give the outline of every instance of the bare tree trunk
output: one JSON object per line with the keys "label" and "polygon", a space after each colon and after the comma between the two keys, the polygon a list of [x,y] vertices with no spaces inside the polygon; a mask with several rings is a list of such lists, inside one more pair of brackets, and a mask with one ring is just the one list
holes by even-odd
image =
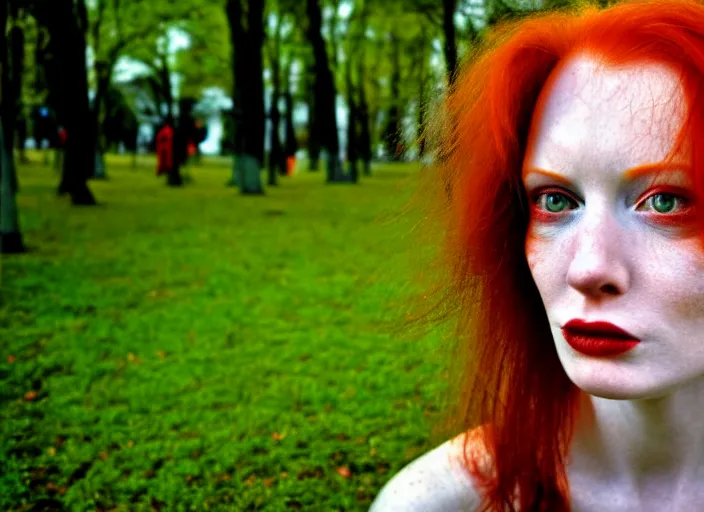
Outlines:
{"label": "bare tree trunk", "polygon": [[269,179],[268,184],[275,187],[278,183],[277,174],[286,175],[285,166],[282,166],[282,161],[284,161],[283,150],[279,134],[281,117],[278,105],[281,93],[280,88],[280,47],[282,20],[282,16],[280,11],[277,16],[277,23],[274,38],[274,48],[271,53],[272,91],[270,109],[270,122],[271,126],[270,137],[270,148],[268,160]]}
{"label": "bare tree trunk", "polygon": [[94,177],[97,179],[107,179],[104,157],[104,153],[105,149],[101,137],[102,132],[101,127],[101,118],[102,106],[110,84],[110,70],[105,63],[96,62],[94,67],[97,77],[97,83],[96,94],[93,101],[92,112],[94,130],[96,141],[95,150],[96,148],[96,156]]}
{"label": "bare tree trunk", "polygon": [[284,87],[285,109],[285,140],[284,155],[286,159],[287,174],[288,172],[288,158],[295,158],[298,147],[298,143],[296,136],[293,120],[294,103],[291,91],[291,81],[290,77],[292,68],[292,58],[285,67],[285,82]]}
{"label": "bare tree trunk", "polygon": [[400,61],[400,42],[397,34],[390,34],[391,46],[392,75],[390,82],[390,92],[391,104],[388,111],[387,122],[384,134],[387,153],[393,161],[400,161],[404,153],[403,142],[401,135],[401,120],[402,118],[401,107],[399,103],[400,95],[401,78]]}
{"label": "bare tree trunk", "polygon": [[364,66],[362,61],[360,61],[359,68],[359,111],[358,121],[360,125],[359,147],[359,151],[364,167],[364,172],[365,176],[371,176],[371,166],[372,154],[369,115],[369,108],[366,97],[366,92]]}
{"label": "bare tree trunk", "polygon": [[14,174],[13,141],[15,123],[13,115],[17,104],[17,98],[13,96],[17,89],[11,85],[20,78],[10,76],[9,55],[6,32],[8,17],[7,2],[0,2],[0,27],[2,31],[0,35],[0,175],[0,252],[4,254],[25,252],[25,250],[19,226],[16,198],[16,178]]}
{"label": "bare tree trunk", "polygon": [[107,7],[106,0],[98,0],[97,5],[98,16],[90,28],[92,33],[93,52],[95,56],[95,61],[93,67],[97,82],[96,94],[93,100],[92,108],[93,122],[93,127],[96,141],[95,146],[95,161],[94,178],[99,179],[107,179],[103,153],[104,151],[101,126],[101,116],[103,100],[109,88],[111,69],[105,61],[100,59],[100,52],[101,42],[100,31],[105,11]]}
{"label": "bare tree trunk", "polygon": [[263,14],[264,10],[264,0],[249,0],[247,12],[246,29],[241,0],[228,0],[226,9],[231,31],[231,38],[234,50],[233,62],[234,84],[233,91],[234,113],[234,149],[233,182],[237,183],[242,194],[264,194],[260,173],[264,155],[264,95],[262,49],[264,34]]}
{"label": "bare tree trunk", "polygon": [[419,80],[418,103],[418,117],[417,126],[418,148],[418,157],[423,158],[425,151],[425,120],[426,98],[426,85],[427,79],[426,74],[427,54],[426,50],[427,44],[427,33],[424,25],[421,30],[421,36],[419,40]]}
{"label": "bare tree trunk", "polygon": [[94,175],[96,140],[92,123],[93,119],[89,103],[86,58],[86,44],[85,31],[87,23],[87,15],[84,0],[52,0],[41,4],[41,8],[35,8],[35,17],[49,31],[49,53],[52,57],[47,60],[47,76],[49,87],[54,92],[55,106],[59,121],[66,128],[67,137],[61,182],[58,189],[59,194],[69,193],[74,205],[93,205],[97,203],[87,184],[87,180]]}
{"label": "bare tree trunk", "polygon": [[320,145],[320,135],[319,124],[317,118],[317,112],[315,92],[315,80],[312,84],[309,77],[315,76],[315,65],[309,65],[307,71],[304,75],[305,84],[305,88],[308,100],[308,138],[307,147],[309,159],[309,171],[319,171]]}
{"label": "bare tree trunk", "polygon": [[308,27],[307,32],[307,37],[312,46],[315,59],[315,112],[321,138],[321,145],[326,154],[327,164],[327,182],[345,181],[345,177],[342,171],[339,155],[339,140],[337,131],[336,108],[336,92],[324,40],[321,33],[322,18],[319,0],[307,0]]}
{"label": "bare tree trunk", "polygon": [[457,0],[443,0],[443,18],[444,46],[444,50],[448,79],[448,83],[452,86],[456,77],[458,62],[456,42],[456,29],[454,19],[456,8]]}
{"label": "bare tree trunk", "polygon": [[171,84],[171,74],[166,55],[162,55],[158,75],[162,93],[167,109],[167,117],[173,118],[173,107],[174,101]]}
{"label": "bare tree trunk", "polygon": [[332,12],[329,25],[329,35],[328,40],[331,51],[330,52],[330,63],[333,73],[336,73],[339,67],[338,56],[337,26],[339,22],[339,18],[338,13],[340,5],[340,0],[331,0]]}
{"label": "bare tree trunk", "polygon": [[357,123],[359,118],[357,105],[354,94],[354,87],[352,77],[352,56],[350,53],[347,57],[345,73],[346,75],[346,81],[348,112],[347,141],[348,174],[352,183],[357,183],[358,179],[358,170],[357,166],[358,154]]}

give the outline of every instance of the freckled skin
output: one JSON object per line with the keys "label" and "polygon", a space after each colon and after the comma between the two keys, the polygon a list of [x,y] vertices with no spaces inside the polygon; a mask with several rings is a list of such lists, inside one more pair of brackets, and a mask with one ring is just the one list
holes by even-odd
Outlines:
{"label": "freckled skin", "polygon": [[[704,377],[704,257],[699,234],[692,228],[695,197],[683,198],[674,212],[664,215],[650,208],[646,198],[660,187],[666,191],[688,189],[686,173],[667,163],[682,125],[686,107],[685,95],[675,72],[664,65],[652,63],[616,68],[601,65],[595,58],[579,56],[569,60],[542,93],[531,130],[524,165],[524,184],[533,208],[525,244],[526,258],[546,309],[560,360],[572,381],[586,392],[601,397],[627,399],[660,395],[680,385]],[[591,358],[574,351],[565,341],[560,327],[573,319],[608,321],[637,336],[642,342],[633,350],[614,358]],[[573,202],[569,209],[554,215],[539,206],[541,190],[563,190]],[[665,170],[652,172],[646,168],[662,164]]]}

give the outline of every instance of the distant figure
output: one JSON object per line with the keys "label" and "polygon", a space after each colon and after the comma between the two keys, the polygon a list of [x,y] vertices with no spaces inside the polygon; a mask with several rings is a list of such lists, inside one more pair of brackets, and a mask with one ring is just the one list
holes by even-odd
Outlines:
{"label": "distant figure", "polygon": [[64,153],[66,146],[68,138],[68,132],[64,126],[59,125],[57,129],[55,143],[55,150],[54,167],[57,171],[63,168],[64,157]]}
{"label": "distant figure", "polygon": [[[287,114],[285,117],[285,136],[284,149],[286,161],[286,172],[288,176],[292,176],[294,174],[296,162],[296,154],[299,148],[291,115]],[[287,96],[287,109],[292,109],[292,101]]]}
{"label": "distant figure", "polygon": [[64,149],[67,141],[68,135],[66,128],[62,126],[61,125],[58,129],[58,147]]}
{"label": "distant figure", "polygon": [[168,118],[158,133],[156,139],[157,169],[156,175],[169,174],[173,171],[174,163],[174,129],[171,122]]}

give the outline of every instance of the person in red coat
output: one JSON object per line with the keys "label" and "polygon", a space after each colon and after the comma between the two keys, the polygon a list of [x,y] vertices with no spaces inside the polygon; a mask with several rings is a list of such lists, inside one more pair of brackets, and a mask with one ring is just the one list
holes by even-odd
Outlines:
{"label": "person in red coat", "polygon": [[168,118],[157,134],[156,141],[157,167],[157,175],[173,173],[174,163],[174,129],[170,120]]}

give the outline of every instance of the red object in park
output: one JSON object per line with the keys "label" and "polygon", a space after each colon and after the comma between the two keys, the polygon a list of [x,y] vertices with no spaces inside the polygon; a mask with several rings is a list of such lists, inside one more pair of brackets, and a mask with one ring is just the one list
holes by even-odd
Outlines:
{"label": "red object in park", "polygon": [[67,130],[63,127],[59,127],[58,132],[59,148],[64,148],[66,144],[68,135]]}
{"label": "red object in park", "polygon": [[172,172],[173,168],[174,142],[174,130],[170,125],[165,125],[157,134],[156,142],[157,164],[157,176],[163,174]]}

